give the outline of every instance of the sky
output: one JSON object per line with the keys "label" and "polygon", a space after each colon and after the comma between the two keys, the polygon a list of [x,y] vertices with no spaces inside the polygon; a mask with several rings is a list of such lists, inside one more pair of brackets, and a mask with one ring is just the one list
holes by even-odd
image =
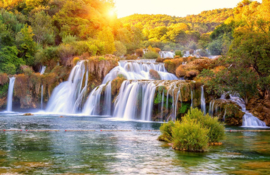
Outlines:
{"label": "sky", "polygon": [[[136,13],[139,14],[165,14],[173,16],[184,17],[188,15],[194,14],[198,14],[203,11],[208,10],[223,8],[234,8],[241,0],[115,0],[116,10],[117,13],[119,18],[131,15]],[[261,0],[256,0],[261,3],[263,1]]]}

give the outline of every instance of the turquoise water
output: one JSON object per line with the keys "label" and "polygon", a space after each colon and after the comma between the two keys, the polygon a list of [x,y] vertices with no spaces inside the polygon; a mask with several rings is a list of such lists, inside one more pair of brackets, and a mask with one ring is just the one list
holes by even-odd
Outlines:
{"label": "turquoise water", "polygon": [[[215,146],[205,153],[189,153],[172,150],[167,144],[156,140],[160,133],[149,131],[139,132],[135,130],[156,130],[160,127],[160,123],[152,123],[125,121],[118,121],[108,118],[73,116],[68,116],[61,118],[58,116],[46,116],[42,115],[30,116],[21,116],[17,114],[0,114],[0,129],[22,129],[22,132],[10,131],[0,131],[0,173],[43,174],[67,173],[68,174],[78,173],[85,174],[194,174],[270,174],[270,133],[226,133],[226,138],[223,142],[223,146]],[[58,129],[58,132],[30,132],[24,130],[31,130],[33,129]],[[64,132],[69,129],[78,130],[95,130],[95,132]],[[131,130],[131,132],[104,132],[104,130]],[[238,128],[227,128],[230,129],[240,129]]]}

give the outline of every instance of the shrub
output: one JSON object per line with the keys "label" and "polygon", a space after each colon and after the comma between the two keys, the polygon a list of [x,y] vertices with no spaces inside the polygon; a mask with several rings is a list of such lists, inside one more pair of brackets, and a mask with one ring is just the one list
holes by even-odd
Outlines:
{"label": "shrub", "polygon": [[160,130],[162,134],[162,135],[158,137],[158,140],[162,141],[171,142],[172,140],[172,129],[175,125],[176,124],[172,121],[168,121],[170,122],[164,123],[162,124],[160,128]]}
{"label": "shrub", "polygon": [[138,57],[143,57],[144,51],[143,53],[143,49],[137,49],[135,52]]}
{"label": "shrub", "polygon": [[126,60],[137,60],[138,57],[135,55],[127,55],[126,58]]}
{"label": "shrub", "polygon": [[79,60],[80,62],[80,58],[78,57],[74,57],[72,63],[73,61],[73,65],[76,65]]}
{"label": "shrub", "polygon": [[153,48],[153,52],[154,50],[157,54],[158,53],[162,50],[158,48]]}
{"label": "shrub", "polygon": [[191,108],[189,112],[186,114],[184,118],[185,118],[188,120],[196,120],[202,124],[205,127],[209,129],[208,138],[209,136],[209,142],[213,143],[214,142],[218,142],[224,138],[225,134],[225,129],[223,125],[218,122],[218,118],[216,117],[213,118],[209,115],[204,115],[202,111],[196,108]]}
{"label": "shrub", "polygon": [[159,56],[159,54],[153,51],[148,51],[148,52],[144,54],[144,58],[147,59],[157,59]]}
{"label": "shrub", "polygon": [[66,36],[62,39],[63,43],[68,44],[70,44],[76,42],[78,39],[76,36],[68,35]]}
{"label": "shrub", "polygon": [[197,70],[191,70],[187,72],[186,73],[186,77],[188,78],[192,78],[197,76],[200,72]]}
{"label": "shrub", "polygon": [[182,52],[180,50],[176,50],[178,51],[175,51],[175,56],[183,57]]}
{"label": "shrub", "polygon": [[181,65],[176,69],[176,76],[180,78],[180,77],[184,77],[186,74],[186,72]]}
{"label": "shrub", "polygon": [[167,123],[162,124],[160,128],[162,135],[158,139],[162,141],[171,142],[173,143],[173,148],[175,149],[187,151],[206,151],[208,147],[208,143],[215,143],[220,142],[220,140],[224,139],[225,133],[225,129],[223,125],[218,122],[218,118],[213,118],[207,114],[205,115],[198,109],[191,108],[188,112],[183,118],[181,124],[178,120],[175,123],[171,121]]}
{"label": "shrub", "polygon": [[165,45],[163,49],[165,51],[170,51],[171,49],[170,45]]}
{"label": "shrub", "polygon": [[176,120],[175,125],[172,129],[172,138],[173,148],[179,150],[195,152],[202,152],[207,150],[209,138],[208,137],[209,129],[205,128],[201,123],[195,120],[187,120],[185,117],[182,122],[177,121]]}
{"label": "shrub", "polygon": [[1,71],[3,71],[3,72],[11,75],[16,73],[16,66],[14,64],[10,63],[3,63],[5,64],[1,64]]}
{"label": "shrub", "polygon": [[9,79],[7,74],[5,73],[0,73],[0,85],[3,85],[9,82]]}

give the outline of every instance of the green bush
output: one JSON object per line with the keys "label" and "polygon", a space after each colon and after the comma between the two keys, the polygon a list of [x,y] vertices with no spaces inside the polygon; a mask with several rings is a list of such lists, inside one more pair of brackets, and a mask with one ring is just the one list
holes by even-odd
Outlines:
{"label": "green bush", "polygon": [[219,123],[217,118],[213,118],[207,114],[205,117],[202,111],[196,108],[191,108],[189,112],[183,117],[182,122],[176,121],[175,123],[171,121],[167,123],[162,124],[160,128],[162,135],[158,138],[159,140],[173,143],[173,146],[175,149],[189,151],[206,151],[208,147],[208,143],[216,143],[223,139],[225,135],[225,129],[223,125]]}
{"label": "green bush", "polygon": [[172,140],[172,129],[175,125],[176,124],[172,121],[168,121],[170,122],[164,123],[162,124],[160,128],[160,130],[162,134],[163,135],[159,136],[158,140],[162,141],[171,142]]}
{"label": "green bush", "polygon": [[175,56],[183,57],[182,52],[180,50],[176,50],[178,51],[175,51]]}
{"label": "green bush", "polygon": [[159,56],[159,54],[153,51],[148,51],[150,52],[145,53],[143,58],[148,59],[157,59]]}
{"label": "green bush", "polygon": [[216,117],[212,118],[209,114],[205,115],[199,109],[195,108],[191,108],[189,112],[183,117],[187,119],[188,120],[196,120],[202,124],[203,126],[204,127],[209,129],[209,133],[208,134],[210,143],[218,142],[224,138],[225,134],[225,129],[223,125],[218,122],[218,118]]}
{"label": "green bush", "polygon": [[185,117],[182,122],[177,121],[176,120],[175,125],[172,129],[172,138],[173,148],[179,150],[195,152],[202,152],[207,150],[208,146],[208,142],[209,138],[208,137],[209,129],[205,128],[201,123],[195,120],[187,120]]}
{"label": "green bush", "polygon": [[1,71],[10,75],[17,73],[16,72],[16,66],[14,64],[10,63],[5,63],[0,65],[1,69]]}

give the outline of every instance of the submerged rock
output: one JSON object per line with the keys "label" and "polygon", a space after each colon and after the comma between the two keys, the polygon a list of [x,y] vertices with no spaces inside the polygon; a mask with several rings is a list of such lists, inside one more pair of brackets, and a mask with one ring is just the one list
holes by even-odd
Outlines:
{"label": "submerged rock", "polygon": [[33,116],[33,114],[31,113],[25,113],[24,116]]}

